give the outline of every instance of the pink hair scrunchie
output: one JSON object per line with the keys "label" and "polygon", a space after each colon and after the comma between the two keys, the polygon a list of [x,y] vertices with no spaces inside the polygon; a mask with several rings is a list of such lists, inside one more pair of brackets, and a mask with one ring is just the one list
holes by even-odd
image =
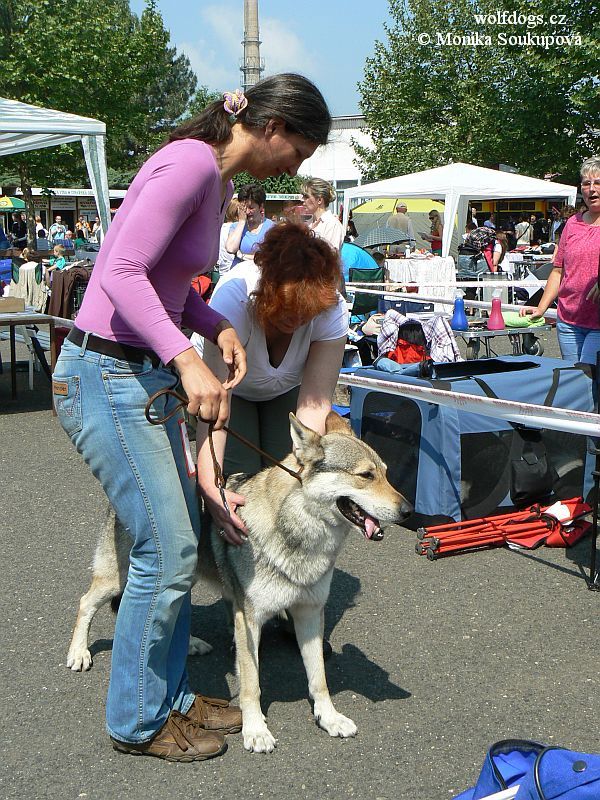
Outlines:
{"label": "pink hair scrunchie", "polygon": [[229,114],[229,118],[232,123],[237,122],[237,115],[248,106],[248,101],[241,89],[239,89],[232,92],[225,92],[223,95],[224,101],[223,106],[225,111]]}

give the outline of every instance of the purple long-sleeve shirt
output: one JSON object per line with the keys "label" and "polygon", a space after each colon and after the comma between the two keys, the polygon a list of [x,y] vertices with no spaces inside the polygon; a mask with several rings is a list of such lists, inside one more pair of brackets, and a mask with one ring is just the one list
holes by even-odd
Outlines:
{"label": "purple long-sleeve shirt", "polygon": [[190,284],[194,276],[211,270],[218,259],[219,235],[225,211],[233,192],[231,181],[222,200],[222,181],[212,148],[199,140],[185,139],[168,144],[150,157],[134,179],[103,241],[76,323],[78,328],[121,343],[154,350],[165,363],[190,347],[190,341],[180,330],[181,323],[212,340],[215,327],[224,317],[207,306]]}

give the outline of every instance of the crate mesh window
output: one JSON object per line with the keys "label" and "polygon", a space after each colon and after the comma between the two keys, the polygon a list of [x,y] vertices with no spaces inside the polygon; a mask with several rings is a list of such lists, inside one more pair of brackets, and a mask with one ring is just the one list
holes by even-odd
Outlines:
{"label": "crate mesh window", "polygon": [[371,392],[366,396],[363,407],[362,438],[376,451],[387,465],[387,477],[394,488],[401,493],[411,503],[415,503],[419,460],[420,438],[422,422],[419,407],[409,399]]}

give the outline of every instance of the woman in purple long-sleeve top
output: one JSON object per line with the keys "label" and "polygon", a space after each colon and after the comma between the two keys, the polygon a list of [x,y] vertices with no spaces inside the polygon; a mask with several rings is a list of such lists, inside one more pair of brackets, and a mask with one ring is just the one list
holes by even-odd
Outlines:
{"label": "woman in purple long-sleeve top", "polygon": [[[285,74],[265,79],[246,91],[227,95],[172,133],[169,142],[148,159],[134,180],[105,238],[75,326],[63,345],[53,378],[54,400],[60,422],[102,486],[132,540],[129,574],[116,622],[107,705],[107,726],[114,749],[181,761],[200,760],[222,754],[226,748],[224,734],[241,730],[240,709],[195,694],[189,689],[186,667],[191,611],[190,591],[196,563],[200,524],[195,485],[195,470],[181,413],[159,427],[148,425],[143,412],[150,395],[181,382],[189,400],[188,413],[215,421],[215,429],[221,428],[228,416],[227,390],[239,384],[246,372],[245,353],[229,321],[207,306],[190,285],[193,276],[210,270],[217,261],[220,226],[233,192],[232,177],[243,170],[260,179],[285,173],[295,175],[301,163],[326,141],[332,119],[319,89],[301,75]],[[180,329],[182,324],[215,342],[230,372],[223,386],[203,362]],[[71,670],[88,669],[92,660],[88,652],[68,660]],[[240,531],[226,534],[232,544],[242,544]],[[157,413],[168,413],[173,401],[167,400],[164,408],[155,403]],[[232,505],[243,499],[229,493]]]}

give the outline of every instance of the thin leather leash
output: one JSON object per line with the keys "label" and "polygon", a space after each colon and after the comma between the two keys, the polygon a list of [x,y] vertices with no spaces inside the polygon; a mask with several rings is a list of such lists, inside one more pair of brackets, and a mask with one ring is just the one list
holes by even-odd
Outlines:
{"label": "thin leather leash", "polygon": [[[187,407],[189,401],[185,395],[172,389],[162,389],[150,396],[145,407],[145,415],[148,422],[153,425],[164,424],[183,408]],[[216,457],[213,439],[214,421],[204,419],[198,415],[198,420],[208,424],[208,438],[215,478],[215,485],[219,490],[223,505],[229,516],[231,515],[225,494],[225,486],[226,482],[220,465]],[[284,465],[278,460],[258,447],[243,436],[224,424],[223,429],[230,435],[236,438],[246,446],[253,450],[298,480],[302,485],[301,470],[297,472]],[[161,417],[152,415],[152,407],[155,401],[161,396],[171,396],[179,402],[169,413]]]}

